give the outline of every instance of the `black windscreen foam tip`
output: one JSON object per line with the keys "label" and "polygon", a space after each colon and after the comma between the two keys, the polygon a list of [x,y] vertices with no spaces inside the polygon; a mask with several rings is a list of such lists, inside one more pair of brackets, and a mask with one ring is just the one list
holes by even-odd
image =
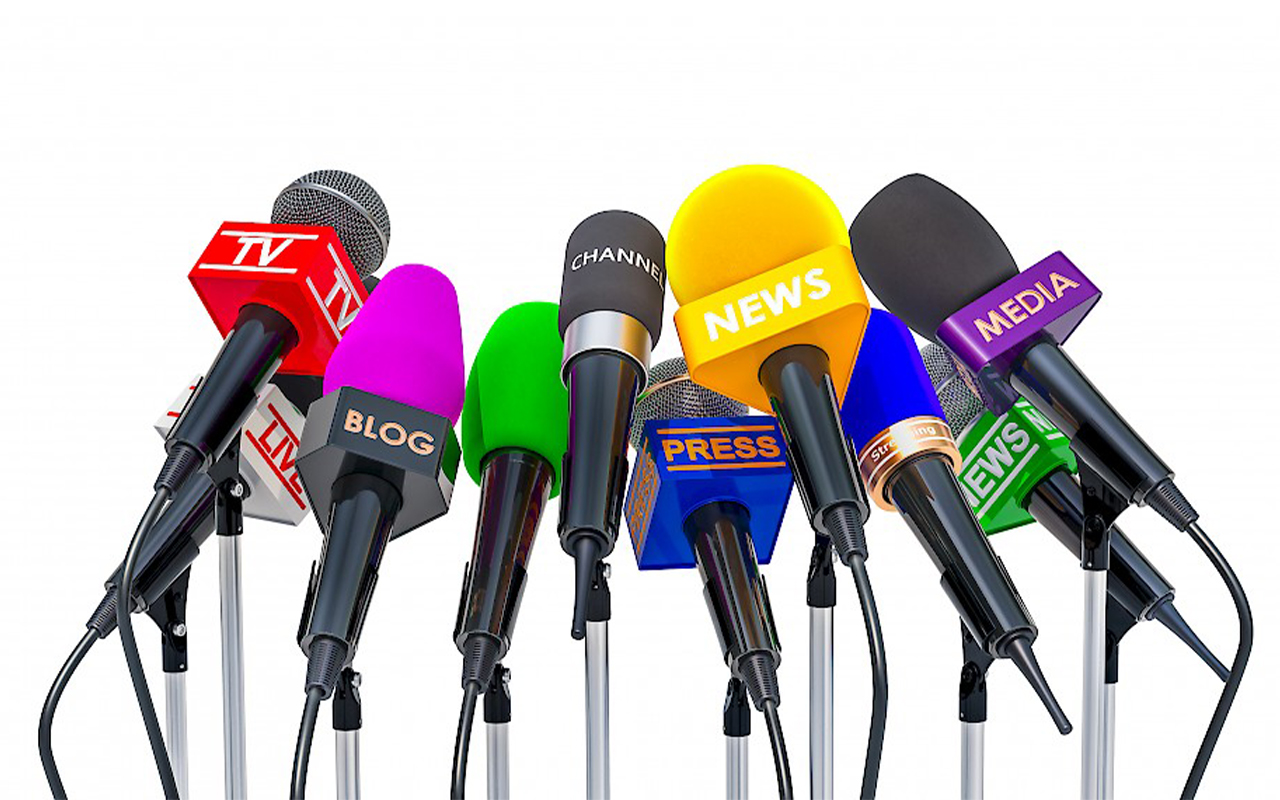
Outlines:
{"label": "black windscreen foam tip", "polygon": [[862,279],[885,307],[921,335],[934,340],[938,328],[948,316],[1018,273],[1018,268],[1008,248],[992,226],[972,205],[946,186],[926,176],[915,173],[895,180],[874,196],[857,215],[850,228],[851,249]]}
{"label": "black windscreen foam tip", "polygon": [[653,344],[657,343],[661,333],[666,282],[665,241],[658,229],[645,218],[627,211],[611,210],[592,215],[577,226],[570,236],[567,244],[560,302],[559,326],[562,337],[570,322],[586,313],[604,310],[620,312],[636,319],[647,329]]}

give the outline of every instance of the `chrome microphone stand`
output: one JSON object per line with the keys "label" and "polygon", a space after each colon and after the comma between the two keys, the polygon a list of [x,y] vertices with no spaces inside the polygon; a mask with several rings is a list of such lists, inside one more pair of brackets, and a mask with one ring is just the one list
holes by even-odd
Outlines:
{"label": "chrome microphone stand", "polygon": [[486,726],[487,784],[487,800],[510,800],[509,727],[511,719],[510,671],[499,662],[495,668],[489,684],[484,694],[484,718]]}
{"label": "chrome microphone stand", "polygon": [[726,748],[726,800],[747,800],[749,791],[748,746],[751,729],[751,709],[745,685],[738,678],[730,677],[723,713],[723,730]]}
{"label": "chrome microphone stand", "polygon": [[810,614],[809,638],[810,646],[809,658],[810,800],[832,800],[834,793],[833,777],[834,655],[833,617],[836,600],[836,580],[833,567],[835,556],[829,537],[819,535],[815,543],[810,562],[806,593]]}
{"label": "chrome microphone stand", "polygon": [[332,720],[335,737],[335,765],[336,797],[340,800],[359,800],[361,783],[360,762],[360,733],[362,726],[362,703],[359,693],[361,674],[346,666],[341,673],[333,695],[332,704]]}
{"label": "chrome microphone stand", "polygon": [[165,740],[180,798],[189,798],[189,745],[187,725],[187,691],[186,674],[188,668],[186,610],[190,571],[189,566],[146,612],[161,632],[163,670],[165,675]]}
{"label": "chrome microphone stand", "polygon": [[608,627],[611,616],[611,596],[607,581],[610,573],[609,565],[599,561],[588,599],[585,645],[586,680],[587,756],[587,800],[610,800],[609,748],[609,690]]}
{"label": "chrome microphone stand", "polygon": [[961,726],[961,800],[983,800],[985,788],[985,725],[987,717],[986,675],[994,660],[972,637],[966,627],[961,624],[963,661],[959,685],[959,719]]}
{"label": "chrome microphone stand", "polygon": [[247,495],[247,485],[240,477],[238,440],[230,445],[220,463],[219,475],[214,476],[218,487],[215,499],[215,529],[219,544],[222,683],[224,749],[224,793],[227,800],[242,800],[247,797],[247,775],[243,640],[240,559],[240,543],[243,530],[243,501]]}

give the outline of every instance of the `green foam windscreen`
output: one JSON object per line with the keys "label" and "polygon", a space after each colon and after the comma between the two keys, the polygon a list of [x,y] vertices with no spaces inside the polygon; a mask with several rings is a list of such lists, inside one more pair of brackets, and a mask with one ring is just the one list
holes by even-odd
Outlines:
{"label": "green foam windscreen", "polygon": [[488,454],[501,449],[518,448],[534,452],[549,462],[555,474],[550,496],[559,494],[561,464],[567,446],[568,396],[560,375],[563,345],[558,326],[558,305],[547,302],[532,302],[515,305],[501,314],[487,332],[474,360],[467,381],[461,422],[463,458],[468,474],[480,484],[483,464]]}

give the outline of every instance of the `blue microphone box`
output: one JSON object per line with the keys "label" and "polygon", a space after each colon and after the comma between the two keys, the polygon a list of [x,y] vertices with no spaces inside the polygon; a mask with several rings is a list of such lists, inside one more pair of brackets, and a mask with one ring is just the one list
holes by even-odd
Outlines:
{"label": "blue microphone box", "polygon": [[767,416],[740,416],[647,421],[643,429],[643,436],[625,500],[624,514],[639,568],[643,570],[696,567],[695,554],[683,525],[685,518],[699,506],[716,501],[735,501],[748,509],[750,530],[759,564],[769,563],[791,491],[792,477],[777,419]]}

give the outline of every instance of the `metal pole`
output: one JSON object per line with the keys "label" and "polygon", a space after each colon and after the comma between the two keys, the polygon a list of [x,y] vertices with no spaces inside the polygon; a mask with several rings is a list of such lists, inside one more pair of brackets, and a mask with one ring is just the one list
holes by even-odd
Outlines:
{"label": "metal pole", "polygon": [[587,800],[607,800],[610,796],[609,752],[609,676],[608,653],[608,621],[590,621],[586,622],[586,701],[587,723]]}
{"label": "metal pole", "polygon": [[189,798],[189,750],[187,728],[187,709],[186,672],[165,672],[166,741],[175,779],[181,798]]}
{"label": "metal pole", "polygon": [[335,730],[336,757],[335,761],[336,795],[339,800],[359,800],[361,780],[360,775],[360,729],[354,730]]}
{"label": "metal pole", "polygon": [[219,535],[219,556],[221,615],[223,727],[224,737],[224,790],[227,800],[240,800],[247,796],[243,645],[239,535]]}
{"label": "metal pole", "polygon": [[1101,770],[1105,708],[1105,690],[1107,571],[1087,568],[1084,572],[1084,636],[1083,659],[1083,718],[1081,770],[1081,800],[1096,800],[1104,796]]}
{"label": "metal pole", "polygon": [[1116,683],[1107,683],[1104,688],[1104,708],[1102,758],[1101,772],[1102,776],[1102,800],[1110,800],[1114,797],[1115,729],[1115,715]]}
{"label": "metal pole", "polygon": [[489,800],[510,800],[509,755],[509,723],[491,723],[486,725],[487,739],[487,796]]}
{"label": "metal pole", "polygon": [[982,800],[984,795],[985,733],[985,722],[961,722],[961,800]]}
{"label": "metal pole", "polygon": [[747,800],[748,796],[749,777],[748,764],[748,746],[749,736],[725,736],[726,752],[726,800]]}
{"label": "metal pole", "polygon": [[833,607],[811,607],[809,632],[810,646],[809,661],[810,797],[814,800],[831,800],[834,796],[833,767],[833,715],[834,711],[833,684]]}
{"label": "metal pole", "polygon": [[811,800],[831,800],[834,796],[833,762],[834,693],[833,689],[834,659],[833,616],[836,603],[835,555],[829,537],[817,534],[811,556],[806,588],[806,601],[810,608],[809,643],[809,765]]}

